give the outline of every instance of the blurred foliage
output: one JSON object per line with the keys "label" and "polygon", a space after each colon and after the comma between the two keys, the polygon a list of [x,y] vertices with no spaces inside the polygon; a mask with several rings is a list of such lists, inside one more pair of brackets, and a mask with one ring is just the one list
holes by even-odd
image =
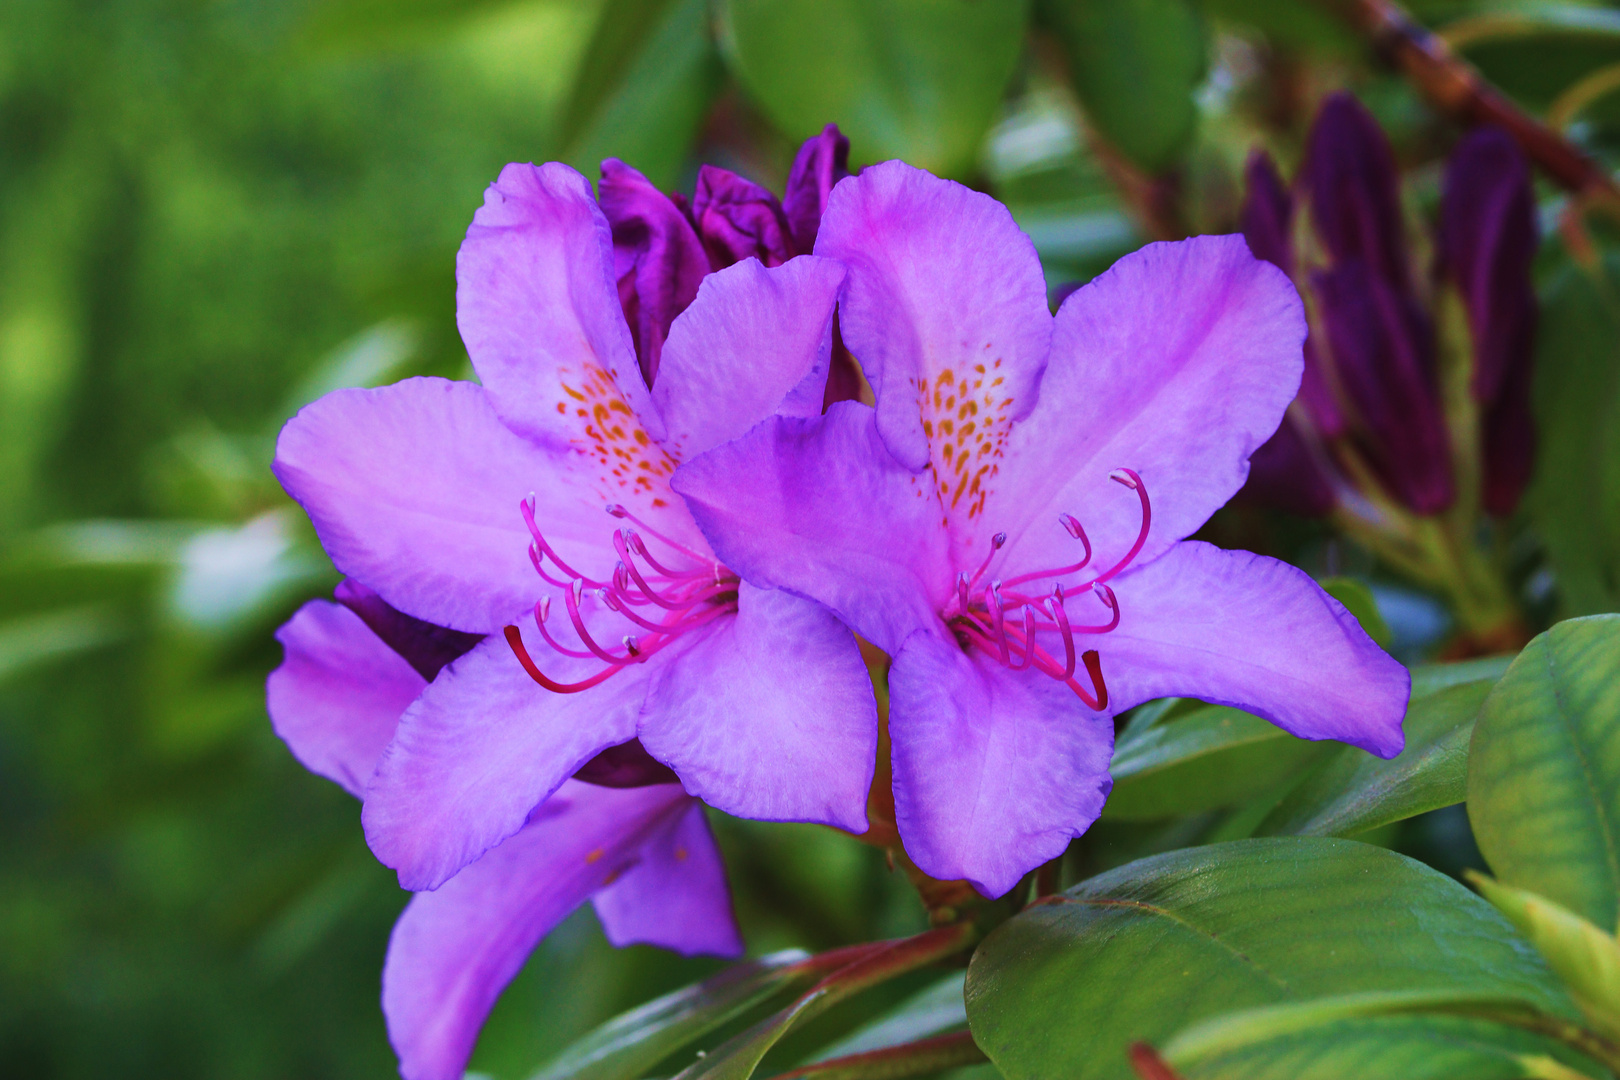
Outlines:
{"label": "blurred foliage", "polygon": [[[352,799],[296,766],[264,721],[262,679],[280,658],[270,633],[303,600],[331,589],[336,576],[266,468],[278,424],[327,389],[469,370],[454,326],[454,251],[485,186],[507,161],[561,158],[585,170],[618,155],[664,186],[689,188],[698,161],[713,161],[778,186],[798,140],[834,120],[852,137],[854,164],[900,156],[995,192],[1034,239],[1053,287],[1085,280],[1156,233],[1163,198],[1197,232],[1234,228],[1243,156],[1259,141],[1291,165],[1320,94],[1348,84],[1376,111],[1431,205],[1438,163],[1456,134],[1323,6],[1294,0],[1041,0],[1033,4],[956,0],[295,0],[13,0],[0,8],[0,956],[0,1058],[10,1076],[383,1077],[394,1071],[376,1000],[385,936],[405,897],[364,848]],[[1324,755],[1223,709],[1169,703],[1130,722],[1117,803],[1066,860],[1069,881],[1156,851],[1331,817],[1453,873],[1481,864],[1462,817],[1443,810],[1388,824],[1451,799],[1463,739],[1488,683],[1437,703],[1421,754],[1396,769],[1430,785],[1396,813],[1360,751]],[[1548,241],[1538,387],[1543,469],[1528,506],[1498,540],[1533,620],[1620,608],[1620,459],[1612,228],[1575,225],[1574,250]],[[921,928],[921,907],[877,853],[825,829],[717,821],[752,950],[827,947]],[[1611,165],[1620,149],[1620,95],[1593,81],[1620,61],[1620,12],[1608,5],[1433,2],[1411,5],[1529,109],[1564,117],[1571,137]],[[552,934],[495,1010],[473,1064],[500,1077],[520,1077],[606,1017],[715,970],[644,948],[612,951],[584,912]],[[1341,591],[1408,661],[1432,655],[1446,636],[1447,611],[1324,527],[1232,507],[1206,533],[1350,581]],[[899,981],[787,1038],[775,1053],[792,1062],[938,977]],[[1550,230],[1567,203],[1547,186],[1543,214]]]}

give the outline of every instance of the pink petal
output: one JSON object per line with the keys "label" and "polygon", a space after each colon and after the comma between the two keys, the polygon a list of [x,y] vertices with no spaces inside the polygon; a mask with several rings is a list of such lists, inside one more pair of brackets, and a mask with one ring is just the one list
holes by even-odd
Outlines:
{"label": "pink petal", "polygon": [[[542,937],[575,908],[623,874],[635,875],[645,848],[662,844],[683,826],[691,801],[674,784],[620,791],[571,781],[534,813],[526,827],[433,892],[417,893],[393,929],[383,975],[383,1007],[404,1080],[460,1080],[478,1033],[496,999]],[[723,926],[708,933],[729,945],[735,941],[728,903],[714,907],[715,892],[724,901],[724,883],[712,879],[718,868],[706,866],[697,874],[669,884],[696,890],[696,897],[681,895],[675,902],[689,906],[694,918],[721,919]]]}
{"label": "pink petal", "polygon": [[274,730],[304,767],[337,783],[359,797],[404,713],[428,683],[402,658],[382,642],[353,612],[335,603],[316,600],[305,603],[275,635],[285,649],[285,658],[267,679],[267,705]]}
{"label": "pink petal", "polygon": [[1066,686],[1036,671],[1012,671],[977,651],[965,651],[945,636],[919,630],[896,655],[890,675],[894,779],[897,820],[907,853],[925,873],[943,880],[966,879],[987,896],[1001,896],[1013,887],[1024,873],[1057,856],[1097,818],[1112,783],[1107,771],[1113,743],[1112,716],[1088,710]]}
{"label": "pink petal", "polygon": [[701,804],[692,799],[671,829],[657,833],[639,850],[638,861],[615,881],[597,892],[592,901],[606,936],[612,945],[651,944],[689,955],[702,954],[735,957],[743,952],[744,944],[733,913],[722,860]]}
{"label": "pink petal", "polygon": [[990,197],[894,160],[867,169],[832,188],[814,253],[838,259],[849,267],[849,282],[840,310],[841,333],[876,391],[882,437],[898,460],[917,471],[932,462],[951,519],[967,516],[978,503],[973,480],[994,461],[1012,423],[1033,408],[1052,334],[1044,277],[1034,247],[1002,205]]}
{"label": "pink petal", "polygon": [[610,225],[592,197],[589,181],[565,164],[509,164],[488,190],[457,257],[457,322],[472,362],[503,420],[516,431],[553,448],[590,441],[575,407],[582,395],[603,406],[627,405],[632,422],[638,416],[653,439],[663,435],[650,402],[618,296]]}
{"label": "pink petal", "polygon": [[[655,663],[634,665],[597,686],[579,693],[557,694],[536,685],[523,670],[504,637],[496,634],[445,669],[404,716],[366,791],[363,819],[369,844],[380,861],[398,871],[402,888],[433,889],[520,828],[531,812],[598,751],[631,740]],[[601,663],[568,659],[545,650],[533,636],[527,645],[546,674],[561,681],[576,681],[602,668]]]}
{"label": "pink petal", "polygon": [[1121,576],[1114,583],[1121,610],[1120,627],[1112,633],[1088,637],[1079,647],[1098,649],[1113,711],[1121,711],[1143,701],[1166,696],[1189,696],[1253,712],[1304,739],[1338,739],[1385,758],[1397,755],[1405,742],[1401,729],[1410,689],[1410,672],[1373,643],[1352,615],[1301,571],[1285,563],[1246,552],[1224,551],[1202,542],[1182,542],[1152,562]]}
{"label": "pink petal", "polygon": [[820,416],[829,365],[834,307],[845,273],[835,261],[805,255],[769,270],[752,258],[705,277],[695,301],[675,321],[664,347],[653,398],[667,425],[665,448],[678,460],[685,460],[739,435],[771,414]]}
{"label": "pink petal", "polygon": [[739,614],[665,667],[648,695],[640,735],[649,752],[675,769],[689,793],[728,813],[756,820],[817,822],[859,833],[867,829],[866,802],[875,764],[878,719],[869,677],[851,632],[821,605],[782,592],[761,589],[744,582],[739,589]]}
{"label": "pink petal", "polygon": [[985,512],[985,522],[1010,534],[1000,565],[1002,576],[1074,562],[1074,541],[1057,520],[1063,512],[1078,517],[1096,548],[1095,567],[1107,568],[1126,554],[1139,533],[1140,509],[1137,494],[1108,479],[1113,469],[1134,469],[1144,481],[1152,506],[1152,529],[1137,561],[1144,562],[1191,533],[1244,485],[1249,456],[1274,433],[1300,384],[1305,321],[1299,295],[1280,269],[1254,258],[1240,235],[1147,245],[1071,296],[1058,313],[1051,355],[1035,412],[1015,428],[1006,459]]}

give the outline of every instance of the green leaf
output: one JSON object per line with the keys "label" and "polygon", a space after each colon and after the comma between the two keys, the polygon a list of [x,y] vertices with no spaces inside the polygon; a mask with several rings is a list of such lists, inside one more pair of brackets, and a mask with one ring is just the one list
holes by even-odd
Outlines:
{"label": "green leaf", "polygon": [[1342,1080],[1366,1077],[1398,1077],[1402,1080],[1517,1080],[1591,1080],[1608,1074],[1546,1036],[1481,1017],[1405,1011],[1429,1008],[1477,1008],[1488,1011],[1490,1002],[1468,1003],[1440,996],[1395,994],[1328,999],[1304,1006],[1276,1006],[1230,1014],[1183,1031],[1164,1047],[1164,1056],[1186,1080]]}
{"label": "green leaf", "polygon": [[1363,53],[1365,46],[1344,21],[1316,5],[1300,3],[1296,0],[1201,0],[1200,6],[1208,15],[1261,32],[1274,43],[1295,48],[1313,49],[1348,57],[1356,57]]}
{"label": "green leaf", "polygon": [[618,1016],[565,1049],[558,1057],[532,1077],[537,1080],[632,1080],[675,1050],[690,1043],[761,1002],[791,982],[804,977],[807,954],[799,950],[787,950],[733,966],[704,981],[672,992]]}
{"label": "green leaf", "polygon": [[965,176],[973,171],[984,136],[994,120],[1023,45],[1029,0],[717,0],[721,43],[732,71],[775,123],[790,139],[805,139],[835,121],[852,142],[852,157],[863,162],[899,158],[942,175]]}
{"label": "green leaf", "polygon": [[905,1001],[895,1009],[865,1025],[836,1043],[818,1052],[814,1060],[820,1061],[887,1048],[945,1033],[966,1026],[966,1018],[963,991],[965,972],[956,972]]}
{"label": "green leaf", "polygon": [[709,30],[708,0],[609,0],[584,59],[562,121],[566,149],[562,158],[589,175],[594,175],[603,159],[617,156],[645,174],[657,186],[668,188],[676,184],[712,103],[723,85],[723,67]]}
{"label": "green leaf", "polygon": [[1189,0],[1040,0],[1037,14],[1059,37],[1067,54],[1072,82],[1090,121],[1112,145],[1143,168],[1156,172],[1172,167],[1190,144],[1196,128],[1198,114],[1194,95],[1205,76],[1209,44],[1205,22]]}
{"label": "green leaf", "polygon": [[1535,893],[1503,885],[1472,871],[1467,876],[1480,892],[1519,929],[1547,960],[1593,1025],[1611,1038],[1620,1033],[1620,944],[1614,937],[1573,912]]}
{"label": "green leaf", "polygon": [[1620,304],[1616,304],[1611,275],[1601,279],[1570,266],[1543,292],[1537,339],[1534,405],[1540,435],[1537,472],[1525,503],[1545,543],[1556,578],[1560,608],[1566,616],[1620,610]]}
{"label": "green leaf", "polygon": [[1446,876],[1384,849],[1345,840],[1289,837],[1239,841],[1167,853],[1110,871],[1028,909],[989,935],[971,962],[966,989],[968,1017],[976,1040],[1007,1077],[1129,1078],[1123,1048],[1136,1039],[1158,1044],[1190,1024],[1232,1011],[1370,993],[1420,993],[1471,1001],[1509,1001],[1554,1016],[1574,1018],[1577,1010],[1539,957],[1488,904]]}
{"label": "green leaf", "polygon": [[1488,678],[1467,682],[1412,698],[1403,726],[1407,742],[1404,751],[1394,759],[1382,760],[1356,747],[1339,747],[1320,768],[1293,790],[1259,827],[1259,834],[1293,834],[1349,837],[1392,822],[1465,801],[1467,794],[1467,756],[1473,723],[1496,681]]}
{"label": "green leaf", "polygon": [[1389,649],[1392,642],[1392,635],[1389,627],[1379,610],[1375,598],[1365,584],[1352,578],[1342,577],[1329,577],[1318,582],[1321,588],[1339,602],[1355,616],[1364,631],[1382,648]]}
{"label": "green leaf", "polygon": [[1602,927],[1614,928],[1620,911],[1620,675],[1620,616],[1604,615],[1564,621],[1537,637],[1526,647],[1485,702],[1471,743],[1468,782],[1469,815],[1479,847],[1501,882],[1543,895]]}
{"label": "green leaf", "polygon": [[1120,740],[1109,768],[1115,783],[1103,813],[1113,820],[1150,820],[1236,805],[1267,793],[1290,781],[1329,747],[1324,744],[1298,739],[1263,719],[1234,708],[1206,705],[1144,727],[1133,725]]}

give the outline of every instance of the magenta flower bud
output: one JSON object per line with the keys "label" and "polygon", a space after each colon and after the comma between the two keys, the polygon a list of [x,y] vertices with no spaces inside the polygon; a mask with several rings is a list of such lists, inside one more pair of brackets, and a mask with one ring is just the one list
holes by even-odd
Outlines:
{"label": "magenta flower bud", "polygon": [[819,229],[820,221],[833,187],[848,174],[849,142],[834,124],[828,124],[820,134],[806,141],[798,151],[787,181],[783,199],[783,206],[797,251],[805,253],[812,251]]}
{"label": "magenta flower bud", "polygon": [[1355,258],[1364,261],[1375,273],[1404,291],[1410,288],[1410,271],[1406,255],[1398,188],[1398,176],[1391,146],[1373,116],[1352,96],[1342,91],[1326,98],[1311,129],[1300,181],[1309,202],[1313,225],[1334,264]]}
{"label": "magenta flower bud", "polygon": [[1412,297],[1373,271],[1365,261],[1353,259],[1313,276],[1312,285],[1319,302],[1324,331],[1342,387],[1361,419],[1355,435],[1375,471],[1394,497],[1419,514],[1434,514],[1449,506],[1454,496],[1447,430],[1438,392],[1433,331],[1425,313]]}
{"label": "magenta flower bud", "polygon": [[672,322],[695,298],[699,284],[711,265],[684,207],[656,188],[640,172],[613,158],[602,162],[600,209],[611,226],[619,299],[628,322],[642,374],[649,386],[655,381],[662,349]]}
{"label": "magenta flower bud", "polygon": [[1246,194],[1240,214],[1240,227],[1253,255],[1277,266],[1292,276],[1294,265],[1292,238],[1293,200],[1270,154],[1258,149],[1252,152],[1245,168]]}
{"label": "magenta flower bud", "polygon": [[1245,496],[1258,502],[1304,517],[1322,517],[1331,512],[1338,501],[1333,484],[1323,466],[1314,456],[1291,416],[1285,416],[1276,433],[1251,456],[1249,476],[1244,489]]}
{"label": "magenta flower bud", "polygon": [[729,171],[705,164],[700,168],[692,202],[692,217],[708,257],[710,270],[717,271],[749,257],[758,258],[766,267],[775,267],[798,254],[782,205],[770,191]]}
{"label": "magenta flower bud", "polygon": [[1529,271],[1538,241],[1529,169],[1516,143],[1503,130],[1487,127],[1476,130],[1459,144],[1448,162],[1444,183],[1438,248],[1441,273],[1457,286],[1467,312],[1474,348],[1473,395],[1481,405],[1484,467],[1484,501],[1487,512],[1501,517],[1513,511],[1529,479],[1533,462],[1534,430],[1530,412],[1529,388],[1537,305]]}

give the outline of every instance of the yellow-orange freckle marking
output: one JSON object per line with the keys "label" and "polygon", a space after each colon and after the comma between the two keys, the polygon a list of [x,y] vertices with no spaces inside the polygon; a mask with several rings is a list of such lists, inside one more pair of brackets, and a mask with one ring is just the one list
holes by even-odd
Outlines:
{"label": "yellow-orange freckle marking", "polygon": [[607,875],[603,881],[603,885],[604,887],[612,884],[618,880],[621,875],[619,871],[613,871]]}
{"label": "yellow-orange freckle marking", "polygon": [[604,854],[604,849],[598,848],[589,852],[585,857],[586,864],[594,864],[603,858]]}
{"label": "yellow-orange freckle marking", "polygon": [[689,856],[688,850],[683,846],[677,846],[674,851],[674,855],[677,861],[685,861]]}

